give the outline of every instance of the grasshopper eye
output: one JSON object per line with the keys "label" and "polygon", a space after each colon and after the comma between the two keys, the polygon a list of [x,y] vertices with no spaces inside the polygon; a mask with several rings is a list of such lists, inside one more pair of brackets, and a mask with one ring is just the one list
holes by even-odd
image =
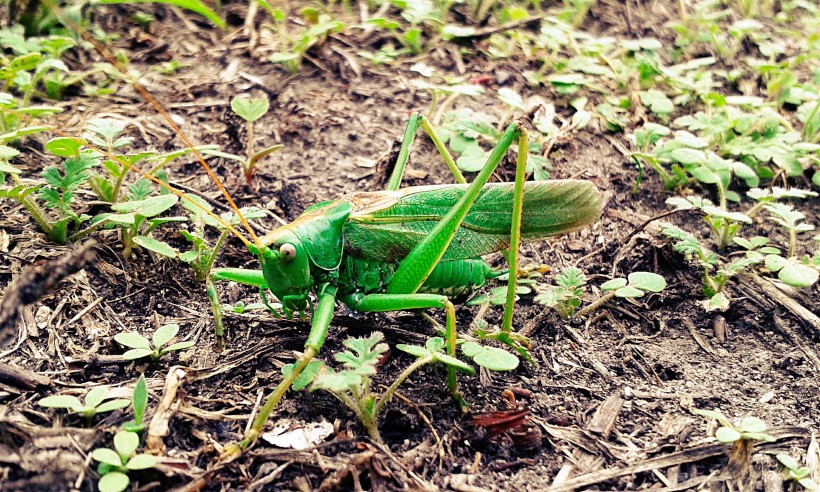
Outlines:
{"label": "grasshopper eye", "polygon": [[296,249],[293,244],[285,243],[280,246],[279,251],[285,261],[290,261],[294,259],[296,254]]}

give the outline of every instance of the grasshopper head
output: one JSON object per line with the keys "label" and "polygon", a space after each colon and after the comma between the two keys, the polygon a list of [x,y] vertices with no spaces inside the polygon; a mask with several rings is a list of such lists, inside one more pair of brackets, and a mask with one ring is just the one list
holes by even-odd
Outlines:
{"label": "grasshopper head", "polygon": [[301,240],[289,229],[283,228],[276,234],[270,235],[268,244],[259,248],[251,245],[250,250],[259,257],[264,278],[269,289],[282,303],[285,310],[294,311],[304,311],[308,305],[308,295],[312,285],[309,256]]}

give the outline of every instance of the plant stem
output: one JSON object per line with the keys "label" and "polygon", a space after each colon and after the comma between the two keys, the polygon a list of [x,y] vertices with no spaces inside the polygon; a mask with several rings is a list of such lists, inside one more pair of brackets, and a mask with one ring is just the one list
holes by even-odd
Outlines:
{"label": "plant stem", "polygon": [[374,415],[378,415],[381,410],[392,397],[395,393],[400,385],[415,371],[421,367],[433,361],[433,355],[426,355],[426,356],[419,358],[412,364],[405,369],[390,386],[377,402],[374,407]]}
{"label": "plant stem", "polygon": [[614,297],[615,297],[615,291],[612,291],[602,297],[588,306],[581,310],[576,313],[576,316],[583,316],[593,311]]}
{"label": "plant stem", "polygon": [[788,258],[793,257],[795,252],[796,246],[796,233],[795,228],[789,228],[789,239]]}
{"label": "plant stem", "polygon": [[209,275],[213,265],[225,241],[230,234],[229,230],[225,229],[222,232],[210,254],[204,268],[203,268],[202,272],[197,272],[197,277],[201,274],[206,277]]}

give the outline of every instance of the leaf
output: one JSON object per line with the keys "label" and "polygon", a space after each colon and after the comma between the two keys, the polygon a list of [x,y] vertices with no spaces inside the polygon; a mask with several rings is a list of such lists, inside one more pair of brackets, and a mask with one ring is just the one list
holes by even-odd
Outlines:
{"label": "leaf", "polygon": [[474,362],[478,365],[494,371],[509,371],[515,369],[519,363],[519,358],[505,350],[494,347],[482,346],[482,350],[475,354],[472,358]]}
{"label": "leaf", "polygon": [[86,140],[80,138],[66,137],[59,137],[49,140],[45,145],[45,149],[52,154],[63,157],[70,157],[78,155],[81,147],[87,144]]}
{"label": "leaf", "polygon": [[799,464],[794,458],[787,454],[783,453],[780,453],[776,455],[777,460],[782,464],[788,469],[793,471],[799,469]]}
{"label": "leaf", "polygon": [[187,349],[194,346],[197,343],[194,341],[183,341],[171,345],[160,351],[160,355],[173,351],[178,351]]}
{"label": "leaf", "polygon": [[154,456],[142,453],[136,455],[129,459],[125,467],[130,470],[141,470],[153,468],[157,462],[157,458]]}
{"label": "leaf", "polygon": [[147,236],[134,236],[132,239],[134,243],[148,250],[166,257],[172,258],[176,258],[179,253],[177,250],[166,243]]}
{"label": "leaf", "polygon": [[644,291],[628,285],[628,286],[618,289],[614,292],[616,297],[625,298],[635,298],[644,296]]}
{"label": "leaf", "polygon": [[153,354],[153,350],[149,349],[132,349],[127,351],[123,354],[123,358],[127,360],[134,360],[148,356],[150,356]]}
{"label": "leaf", "polygon": [[151,349],[148,339],[136,332],[126,332],[124,333],[120,333],[114,336],[115,341],[127,347],[135,349]]}
{"label": "leaf", "polygon": [[[448,366],[452,367],[461,372],[466,373],[471,375],[475,373],[474,369],[464,362],[454,357],[448,355],[441,352],[434,352],[432,355],[435,360],[444,364]],[[498,370],[504,370],[502,369],[495,369]]]}
{"label": "leaf", "polygon": [[132,397],[132,406],[134,414],[134,419],[135,423],[140,424],[143,418],[145,410],[147,407],[148,395],[146,381],[143,373],[141,374],[135,386]]}
{"label": "leaf", "polygon": [[231,100],[231,107],[234,112],[246,121],[251,122],[255,121],[264,115],[269,110],[269,103],[266,97],[254,99],[246,96],[237,96]]}
{"label": "leaf", "polygon": [[95,408],[97,413],[106,413],[115,410],[127,407],[131,404],[131,400],[127,399],[114,399],[102,403]]}
{"label": "leaf", "polygon": [[[294,381],[291,387],[294,391],[298,391],[306,387],[312,383],[322,369],[326,367],[322,361],[318,360],[311,360],[299,376]],[[281,371],[284,377],[290,376],[295,365],[296,364],[288,364],[282,367]]]}
{"label": "leaf", "polygon": [[91,456],[95,460],[99,462],[108,464],[115,467],[122,467],[122,462],[118,454],[114,450],[107,448],[97,448],[92,451]]}
{"label": "leaf", "polygon": [[397,349],[414,356],[418,358],[424,357],[430,355],[430,351],[426,348],[415,345],[397,344],[395,349]]}
{"label": "leaf", "polygon": [[346,368],[352,370],[363,370],[367,373],[375,374],[375,366],[378,362],[383,354],[388,351],[388,346],[383,343],[379,343],[385,336],[380,332],[374,332],[369,338],[348,338],[342,344],[354,352],[348,351],[336,354],[335,359],[339,362],[345,365]]}
{"label": "leaf", "polygon": [[683,147],[672,150],[670,154],[670,158],[685,165],[693,165],[705,163],[706,155],[702,150]]}
{"label": "leaf", "polygon": [[117,4],[122,3],[126,4],[143,3],[161,3],[183,8],[203,16],[221,29],[225,29],[226,25],[224,21],[214,12],[204,4],[198,0],[98,0],[97,3],[106,4]]}
{"label": "leaf", "polygon": [[737,428],[740,432],[745,433],[762,433],[766,431],[767,427],[766,423],[762,420],[756,417],[747,417],[742,419],[739,426]]}
{"label": "leaf", "polygon": [[336,393],[348,392],[352,388],[357,388],[361,386],[363,381],[363,376],[347,369],[343,371],[320,374],[315,380],[312,387],[314,389],[322,389]]}
{"label": "leaf", "polygon": [[664,277],[655,273],[647,272],[634,272],[628,275],[629,285],[642,290],[656,293],[661,292],[667,285]]}
{"label": "leaf", "polygon": [[155,348],[161,348],[173,338],[176,336],[179,330],[179,326],[176,324],[168,324],[158,328],[154,333],[152,337],[152,340]]}
{"label": "leaf", "polygon": [[515,109],[523,111],[525,110],[525,106],[524,101],[520,94],[513,90],[505,87],[498,90],[498,94],[500,99],[505,103]]}
{"label": "leaf", "polygon": [[818,279],[820,272],[812,267],[793,262],[788,262],[788,264],[779,271],[778,278],[785,283],[796,288],[804,288],[813,285]]}
{"label": "leaf", "polygon": [[128,476],[122,472],[114,471],[105,474],[99,479],[98,486],[99,492],[121,492],[128,488],[130,481]]}
{"label": "leaf", "polygon": [[608,281],[601,285],[601,289],[606,291],[615,290],[619,289],[626,286],[628,282],[626,278],[616,278]]}
{"label": "leaf", "polygon": [[708,299],[702,304],[707,312],[718,311],[720,312],[725,311],[730,307],[730,300],[727,295],[722,292],[718,292]]}
{"label": "leaf", "polygon": [[729,427],[722,427],[716,430],[715,436],[717,440],[723,443],[733,443],[741,438],[741,434],[733,428]]}
{"label": "leaf", "polygon": [[702,416],[711,420],[716,420],[724,426],[731,426],[731,423],[725,415],[718,411],[698,409],[693,409],[692,412],[696,415]]}
{"label": "leaf", "polygon": [[641,101],[645,106],[649,107],[652,112],[659,115],[663,115],[670,114],[674,109],[674,103],[662,92],[655,89],[651,89],[640,93],[640,97]]}
{"label": "leaf", "polygon": [[97,407],[106,397],[109,391],[107,387],[103,386],[99,386],[93,388],[89,390],[85,397],[85,406],[92,408]]}
{"label": "leaf", "polygon": [[120,431],[115,434],[113,441],[115,449],[121,458],[123,463],[134,454],[139,445],[139,437],[136,433],[125,431]]}
{"label": "leaf", "polygon": [[176,195],[168,194],[170,195],[161,195],[147,198],[143,200],[124,202],[112,205],[112,210],[119,212],[130,212],[143,217],[152,217],[160,214],[170,208],[177,203],[178,199]]}
{"label": "leaf", "polygon": [[63,408],[73,410],[83,408],[83,405],[79,399],[71,395],[52,395],[42,399],[37,403],[41,406],[48,408]]}

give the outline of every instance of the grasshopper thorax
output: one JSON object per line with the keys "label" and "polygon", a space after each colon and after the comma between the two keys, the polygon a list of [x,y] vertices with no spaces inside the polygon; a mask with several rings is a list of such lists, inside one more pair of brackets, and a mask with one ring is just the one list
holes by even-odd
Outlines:
{"label": "grasshopper thorax", "polygon": [[312,286],[309,255],[301,240],[288,228],[284,227],[266,236],[267,244],[260,247],[249,245],[249,250],[258,256],[263,274],[268,288],[279,300],[287,311],[304,311],[308,305],[308,295]]}

